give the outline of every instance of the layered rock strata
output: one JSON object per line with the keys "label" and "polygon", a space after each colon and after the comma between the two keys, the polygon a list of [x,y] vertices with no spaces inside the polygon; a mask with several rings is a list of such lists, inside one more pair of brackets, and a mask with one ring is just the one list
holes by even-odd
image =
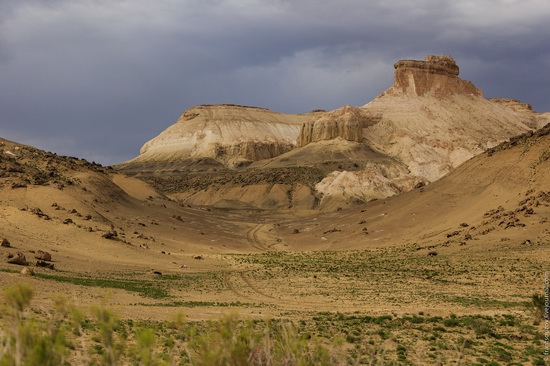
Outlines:
{"label": "layered rock strata", "polygon": [[[543,126],[550,121],[550,114],[536,114],[529,105],[508,99],[486,99],[474,84],[459,77],[459,68],[451,56],[428,56],[423,60],[402,60],[394,63],[395,76],[393,85],[370,102],[360,107],[347,106],[328,112],[320,111],[299,115],[282,114],[259,108],[230,105],[198,106],[185,112],[176,123],[143,146],[140,156],[119,166],[123,171],[137,173],[147,170],[153,174],[168,172],[172,174],[202,172],[225,174],[237,168],[244,175],[241,181],[213,189],[193,188],[178,196],[194,203],[213,204],[220,202],[245,202],[247,207],[293,207],[292,192],[306,192],[307,199],[299,198],[303,208],[338,207],[343,203],[368,201],[408,191],[419,185],[436,181],[470,158],[512,137]],[[268,169],[270,173],[281,172],[293,167],[316,168],[324,174],[323,180],[308,181],[302,189],[290,181],[288,187],[283,180],[277,180],[278,188],[271,184],[264,186],[251,177],[258,177],[257,169]],[[269,191],[268,200],[259,193]]]}
{"label": "layered rock strata", "polygon": [[228,167],[244,165],[254,161],[273,157],[289,151],[295,147],[296,137],[303,123],[309,119],[311,115],[291,115],[274,112],[261,108],[232,105],[204,105],[191,108],[184,112],[174,124],[165,130],[158,136],[144,144],[140,151],[140,155],[134,159],[119,165],[120,169],[132,169],[141,164],[158,163],[166,168],[176,168],[187,160],[212,159]]}

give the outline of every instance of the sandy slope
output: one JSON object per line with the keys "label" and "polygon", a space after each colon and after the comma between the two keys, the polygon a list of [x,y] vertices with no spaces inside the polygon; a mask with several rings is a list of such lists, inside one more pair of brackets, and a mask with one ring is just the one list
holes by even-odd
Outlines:
{"label": "sandy slope", "polygon": [[[550,186],[549,153],[550,139],[548,135],[498,152],[491,156],[483,153],[459,167],[452,173],[436,182],[407,193],[362,205],[353,210],[340,211],[317,218],[290,222],[279,226],[277,233],[290,233],[296,228],[304,234],[286,236],[290,246],[297,249],[315,249],[318,244],[327,249],[359,249],[388,244],[392,245],[415,242],[422,246],[449,241],[453,243],[464,242],[468,245],[484,242],[497,242],[503,238],[509,238],[518,244],[527,239],[539,242],[548,242],[550,225],[545,219],[550,215],[547,196],[537,197],[541,192],[547,192]],[[539,203],[534,214],[525,216],[523,211],[514,214],[521,222],[530,223],[522,227],[518,226],[505,229],[506,225],[484,216],[486,212],[501,206],[507,211],[513,211],[525,205],[519,203],[533,196]],[[341,230],[332,235],[323,234],[329,227]],[[446,235],[456,231],[461,233],[450,238]],[[495,229],[484,235],[483,231],[491,227]],[[463,239],[468,232],[473,241]],[[460,223],[467,223],[469,227],[461,228]],[[368,228],[368,235],[362,231],[364,227]]]}
{"label": "sandy slope", "polygon": [[[171,301],[200,301],[202,305],[184,308],[192,319],[210,318],[232,309],[253,316],[278,316],[313,311],[332,311],[336,302],[340,311],[403,312],[425,309],[436,314],[451,311],[461,313],[497,310],[471,307],[457,302],[466,292],[484,301],[495,298],[505,302],[523,301],[535,291],[540,270],[549,264],[550,236],[548,220],[550,213],[548,190],[550,184],[548,152],[550,136],[520,140],[509,149],[501,149],[490,156],[483,154],[462,165],[440,181],[398,196],[321,215],[316,211],[285,212],[236,211],[219,208],[186,207],[169,200],[140,181],[104,171],[70,159],[52,156],[50,167],[54,166],[74,183],[62,186],[55,180],[13,189],[11,184],[25,182],[29,170],[48,156],[36,150],[20,147],[17,158],[22,163],[18,172],[6,172],[1,179],[0,202],[0,238],[8,238],[14,248],[0,248],[3,255],[20,251],[34,264],[32,251],[45,250],[52,254],[56,271],[36,268],[38,273],[79,278],[91,277],[136,283],[156,283],[169,289],[170,299],[156,300],[131,291],[70,284],[12,273],[22,267],[2,262],[1,286],[25,280],[37,290],[38,306],[50,307],[52,293],[63,292],[83,306],[96,302],[108,292],[107,302],[125,316],[136,318],[172,318],[175,306],[150,306]],[[445,283],[429,277],[416,277],[427,270],[435,271],[445,278]],[[101,235],[116,229],[118,236],[115,240],[104,239]],[[508,276],[504,286],[498,287],[503,275]],[[163,276],[155,277],[150,270],[162,271]],[[395,271],[396,262],[407,272]],[[438,255],[432,259],[426,255],[434,250]],[[472,277],[479,284],[471,288]],[[192,259],[196,255],[203,255],[203,260]],[[326,249],[340,252],[322,254]]]}

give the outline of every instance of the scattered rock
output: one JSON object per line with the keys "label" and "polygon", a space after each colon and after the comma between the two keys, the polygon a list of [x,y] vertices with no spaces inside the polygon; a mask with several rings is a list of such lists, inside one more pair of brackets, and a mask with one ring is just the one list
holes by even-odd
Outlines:
{"label": "scattered rock", "polygon": [[36,262],[36,267],[40,267],[45,268],[52,270],[55,270],[55,267],[53,263],[47,263],[49,262],[39,260],[39,261]]}
{"label": "scattered rock", "polygon": [[194,258],[192,259],[198,260],[202,260],[205,258],[201,255],[196,255],[192,257]]}
{"label": "scattered rock", "polygon": [[34,276],[34,270],[32,268],[28,267],[24,267],[21,271],[20,273],[23,275]]}
{"label": "scattered rock", "polygon": [[460,234],[460,232],[458,231],[454,231],[446,235],[447,238],[449,238]]}
{"label": "scattered rock", "polygon": [[495,227],[490,227],[480,232],[480,235],[485,235],[495,230]]}
{"label": "scattered rock", "polygon": [[294,229],[293,232],[293,234],[299,234],[300,233],[299,229]]}
{"label": "scattered rock", "polygon": [[68,225],[68,224],[72,224],[74,223],[72,219],[68,218],[66,218],[63,222],[63,224]]}
{"label": "scattered rock", "polygon": [[429,258],[430,257],[434,257],[438,255],[439,254],[435,251],[431,251],[427,254]]}
{"label": "scattered rock", "polygon": [[43,250],[38,250],[34,256],[34,258],[39,260],[46,261],[51,261],[51,255],[49,252],[41,251]]}
{"label": "scattered rock", "polygon": [[116,231],[112,230],[110,230],[102,235],[103,238],[112,240],[118,237],[118,233]]}
{"label": "scattered rock", "polygon": [[26,188],[27,186],[26,184],[20,183],[12,183],[11,188],[13,189],[22,188]]}
{"label": "scattered rock", "polygon": [[49,220],[50,218],[47,214],[43,213],[43,212],[40,208],[34,207],[36,208],[31,208],[30,211],[31,212],[40,218],[42,218],[46,220]]}
{"label": "scattered rock", "polygon": [[10,244],[9,240],[4,238],[5,239],[2,239],[1,243],[1,247],[3,247],[10,248],[11,246],[11,242]]}
{"label": "scattered rock", "polygon": [[28,263],[25,256],[22,252],[18,252],[14,255],[10,254],[8,257],[8,259],[7,263],[12,264],[21,265],[23,265],[27,266],[29,264]]}

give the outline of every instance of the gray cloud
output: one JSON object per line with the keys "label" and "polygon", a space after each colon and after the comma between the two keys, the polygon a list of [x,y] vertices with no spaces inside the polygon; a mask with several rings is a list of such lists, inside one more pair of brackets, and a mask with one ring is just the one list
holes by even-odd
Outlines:
{"label": "gray cloud", "polygon": [[175,121],[183,110],[197,104],[216,103],[235,103],[261,106],[283,112],[305,112],[315,108],[332,109],[345,104],[362,105],[391,85],[395,60],[406,58],[421,58],[428,54],[451,54],[461,66],[461,76],[484,89],[486,96],[512,97],[532,103],[538,111],[550,111],[548,96],[550,49],[545,35],[550,34],[550,4],[544,1],[469,1],[398,1],[330,0],[321,2],[312,0],[157,0],[58,0],[54,1],[4,0],[0,5],[0,135],[61,153],[79,156],[109,164],[125,160],[137,154],[139,147]]}

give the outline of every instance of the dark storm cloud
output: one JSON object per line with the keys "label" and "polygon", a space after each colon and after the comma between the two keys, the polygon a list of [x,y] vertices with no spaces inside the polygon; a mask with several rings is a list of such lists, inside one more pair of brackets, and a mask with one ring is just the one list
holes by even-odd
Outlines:
{"label": "dark storm cloud", "polygon": [[462,76],[484,89],[486,96],[514,97],[532,103],[540,111],[550,110],[547,92],[550,81],[550,48],[548,44],[550,5],[545,1],[447,1],[282,0],[171,0],[157,1],[135,0],[63,0],[51,1],[3,0],[0,4],[0,136],[15,139],[61,153],[75,155],[106,163],[114,163],[133,157],[143,143],[173,123],[184,109],[196,104],[215,103],[235,103],[260,106],[284,112],[304,112],[316,108],[331,109],[345,104],[363,105],[392,84],[394,61],[405,58],[422,58],[427,54],[451,54],[459,64]]}

